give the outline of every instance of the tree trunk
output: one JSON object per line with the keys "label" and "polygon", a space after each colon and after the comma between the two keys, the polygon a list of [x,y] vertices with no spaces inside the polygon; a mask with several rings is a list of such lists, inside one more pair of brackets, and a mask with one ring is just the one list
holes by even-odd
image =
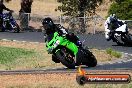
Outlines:
{"label": "tree trunk", "polygon": [[79,7],[79,12],[80,14],[79,15],[80,19],[79,17],[80,25],[80,31],[81,33],[85,33],[86,32],[84,19],[86,18],[84,18],[86,3],[85,5],[86,1],[87,0],[79,0],[79,4],[78,9]]}

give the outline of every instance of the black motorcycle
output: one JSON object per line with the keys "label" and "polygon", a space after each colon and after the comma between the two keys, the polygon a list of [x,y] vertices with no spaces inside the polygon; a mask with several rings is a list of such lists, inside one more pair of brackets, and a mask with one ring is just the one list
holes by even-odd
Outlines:
{"label": "black motorcycle", "polygon": [[0,15],[3,19],[3,31],[7,31],[5,30],[18,33],[20,32],[20,27],[19,26],[13,17],[11,12],[8,12],[4,13]]}

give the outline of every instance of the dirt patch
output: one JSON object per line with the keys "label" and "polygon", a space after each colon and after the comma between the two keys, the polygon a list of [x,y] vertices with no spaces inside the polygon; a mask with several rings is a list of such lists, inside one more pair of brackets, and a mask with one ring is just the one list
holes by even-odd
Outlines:
{"label": "dirt patch", "polygon": [[[108,54],[106,54],[108,53],[104,50],[93,49],[91,50],[95,56],[96,58],[97,56],[97,60],[101,62],[104,61],[102,62],[107,61],[111,61],[117,59],[119,59],[115,57]],[[102,58],[102,56],[103,56],[103,57]]]}
{"label": "dirt patch", "polygon": [[[12,75],[12,76],[10,75],[0,76],[0,82],[1,88],[14,86],[31,86],[32,88],[32,85],[42,85],[46,87],[48,87],[48,85],[51,85],[51,87],[54,87],[54,85],[62,85],[64,80],[69,80],[66,82],[70,83],[69,79],[70,80],[72,81],[73,79],[75,82],[75,76],[77,75],[73,74],[50,74],[46,73],[48,74],[34,75],[29,75],[31,74],[27,75]],[[7,79],[8,81],[8,82],[6,81]],[[57,80],[59,81],[56,81]]]}
{"label": "dirt patch", "polygon": [[[130,87],[131,83],[129,84],[87,84],[83,86],[78,85],[76,81],[76,74],[78,73],[56,73],[58,74],[54,73],[50,74],[46,73],[48,74],[34,74],[30,75],[32,74],[24,75],[0,75],[0,88],[97,88],[97,86],[101,88],[103,87],[104,88],[108,87],[111,88],[117,88],[115,87],[122,88],[126,88]],[[132,73],[130,72],[118,72],[110,71],[112,72],[102,71],[104,72],[99,71],[91,72],[90,71],[87,73],[92,74],[128,74],[132,75]]]}
{"label": "dirt patch", "polygon": [[15,41],[14,42],[12,41],[0,41],[0,46],[4,46],[11,47],[19,48],[32,49],[40,50],[44,50],[45,46],[45,44],[43,43],[33,43],[29,42],[31,43],[27,42],[21,42],[17,41],[19,42]]}
{"label": "dirt patch", "polygon": [[[45,0],[34,0],[32,4],[32,12],[33,14],[37,14],[41,16],[48,15],[60,15],[60,14],[59,10],[58,12],[55,11],[55,7],[56,9],[59,4],[60,6],[59,2],[58,4],[56,0],[47,0],[49,1]],[[17,13],[18,15],[20,8],[20,4],[21,0],[13,0],[8,3],[4,3],[7,7],[15,11],[15,13]]]}

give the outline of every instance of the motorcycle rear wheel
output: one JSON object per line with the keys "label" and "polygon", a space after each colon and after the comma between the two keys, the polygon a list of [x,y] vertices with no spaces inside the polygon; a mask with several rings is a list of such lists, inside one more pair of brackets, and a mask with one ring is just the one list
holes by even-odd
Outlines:
{"label": "motorcycle rear wheel", "polygon": [[[61,63],[70,69],[75,69],[75,62],[73,58],[68,58],[64,56],[63,52],[61,52],[60,50],[56,52],[56,56],[57,56]],[[68,60],[71,59],[71,61]]]}

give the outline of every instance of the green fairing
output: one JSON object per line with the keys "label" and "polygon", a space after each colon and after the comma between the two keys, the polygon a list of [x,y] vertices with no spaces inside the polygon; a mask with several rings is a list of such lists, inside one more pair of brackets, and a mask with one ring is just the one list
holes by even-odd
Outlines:
{"label": "green fairing", "polygon": [[59,35],[56,31],[54,34],[54,38],[53,36],[52,40],[51,40],[45,44],[47,44],[46,47],[47,45],[47,49],[51,49],[49,48],[54,49],[57,47],[55,46],[54,45],[58,39],[60,41],[59,45],[64,46],[71,50],[74,54],[76,57],[76,55],[78,51],[78,47],[73,43],[66,39],[66,37],[59,36]]}

